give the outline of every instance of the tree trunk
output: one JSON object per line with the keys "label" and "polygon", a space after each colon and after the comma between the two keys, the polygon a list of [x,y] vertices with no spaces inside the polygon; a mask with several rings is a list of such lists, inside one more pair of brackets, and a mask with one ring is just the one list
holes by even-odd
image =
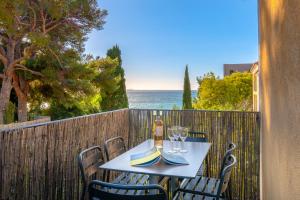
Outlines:
{"label": "tree trunk", "polygon": [[18,99],[18,121],[21,122],[27,121],[27,97],[29,89],[29,85],[27,81],[21,76],[19,78],[14,72],[13,81],[13,87],[16,92]]}
{"label": "tree trunk", "polygon": [[2,53],[2,57],[1,61],[4,66],[3,72],[4,76],[2,82],[2,84],[0,94],[0,124],[4,124],[4,117],[5,111],[9,102],[10,98],[11,91],[13,87],[13,77],[14,69],[15,49],[16,42],[12,37],[8,37],[6,48],[6,54],[2,47],[1,55]]}
{"label": "tree trunk", "polygon": [[25,96],[21,96],[23,97],[18,97],[18,121],[21,122],[27,121],[28,118],[27,113],[28,113],[27,110],[27,97]]}
{"label": "tree trunk", "polygon": [[5,111],[10,99],[10,96],[12,88],[12,79],[10,77],[6,76],[2,81],[2,85],[0,93],[0,124],[4,124],[4,117]]}

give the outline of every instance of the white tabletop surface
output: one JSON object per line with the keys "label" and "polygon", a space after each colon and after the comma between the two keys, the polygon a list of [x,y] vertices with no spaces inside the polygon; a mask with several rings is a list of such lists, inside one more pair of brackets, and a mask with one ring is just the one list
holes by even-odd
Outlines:
{"label": "white tabletop surface", "polygon": [[[184,147],[189,152],[185,153],[177,153],[183,156],[189,163],[189,165],[183,165],[179,166],[169,165],[161,161],[158,164],[147,167],[139,167],[130,165],[130,155],[138,153],[144,152],[152,148],[154,143],[153,140],[147,140],[122,154],[100,166],[100,168],[109,170],[126,172],[141,173],[160,176],[178,177],[185,178],[194,178],[206,157],[210,148],[211,143],[196,142],[185,142]],[[170,148],[170,141],[163,141],[164,151],[168,151]]]}

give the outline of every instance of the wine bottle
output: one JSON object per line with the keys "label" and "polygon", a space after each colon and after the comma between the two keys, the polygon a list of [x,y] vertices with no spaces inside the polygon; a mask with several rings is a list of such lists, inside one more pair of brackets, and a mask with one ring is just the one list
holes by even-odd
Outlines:
{"label": "wine bottle", "polygon": [[162,110],[161,112],[160,110],[159,115],[156,116],[156,120],[154,122],[153,136],[154,140],[154,144],[157,149],[162,149],[163,147],[163,121],[161,120]]}

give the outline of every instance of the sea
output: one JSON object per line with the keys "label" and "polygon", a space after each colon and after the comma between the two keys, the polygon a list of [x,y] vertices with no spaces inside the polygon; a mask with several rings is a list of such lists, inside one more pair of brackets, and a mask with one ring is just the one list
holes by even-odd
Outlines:
{"label": "sea", "polygon": [[[173,108],[181,109],[182,107],[182,99],[183,91],[181,90],[127,90],[127,92],[129,103],[129,108],[150,109],[175,109]],[[196,98],[197,94],[197,91],[192,90],[192,98]]]}

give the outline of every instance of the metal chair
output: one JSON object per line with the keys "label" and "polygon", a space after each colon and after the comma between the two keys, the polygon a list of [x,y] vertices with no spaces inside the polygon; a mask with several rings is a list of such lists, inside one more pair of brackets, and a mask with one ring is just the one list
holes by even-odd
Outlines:
{"label": "metal chair", "polygon": [[[114,158],[127,151],[127,149],[123,138],[118,136],[105,141],[104,147],[106,158],[107,162],[108,161]],[[144,185],[149,184],[149,175],[144,174],[130,173],[121,173],[118,178],[116,178],[112,183],[116,183],[120,182],[124,184],[128,184],[135,185],[135,184]],[[159,184],[162,185],[168,184],[168,177],[160,177],[159,180]],[[110,180],[110,172],[108,171],[106,172],[107,176],[106,181],[109,182]]]}
{"label": "metal chair", "polygon": [[173,200],[190,199],[197,199],[206,200],[211,199],[216,200],[220,200],[225,198],[225,193],[227,189],[230,178],[231,172],[233,168],[236,164],[236,158],[231,153],[227,158],[226,163],[220,174],[221,174],[220,179],[211,178],[200,176],[198,176],[194,179],[188,179],[182,183],[176,194]]}
{"label": "metal chair", "polygon": [[118,136],[119,137],[116,137],[106,140],[104,145],[104,149],[107,161],[111,160],[121,154],[127,151],[127,150],[124,139],[123,138]]}
{"label": "metal chair", "polygon": [[[81,196],[80,200],[84,200],[85,194],[86,194],[89,181],[89,180],[97,178],[95,177],[98,171],[99,173],[99,169],[98,167],[103,164],[105,163],[104,158],[100,147],[98,146],[94,146],[83,151],[79,154],[78,158],[78,162],[80,170],[81,179],[83,184]],[[102,178],[106,177],[105,176],[105,170],[103,170],[102,173]]]}
{"label": "metal chair", "polygon": [[191,142],[208,142],[208,134],[206,132],[190,131],[189,130],[188,138],[187,136],[186,141]]}
{"label": "metal chair", "polygon": [[[100,147],[99,146],[96,146],[89,148],[81,152],[78,157],[78,161],[80,170],[81,179],[83,184],[82,191],[80,199],[84,200],[87,192],[87,188],[90,181],[94,179],[96,179],[103,180],[108,178],[105,176],[107,171],[103,170],[100,178],[96,177],[96,175],[102,170],[99,170],[99,166],[105,163],[103,154]],[[118,184],[142,185],[144,185],[148,184],[149,175],[130,173],[121,173],[120,175],[115,178],[111,183]],[[121,191],[114,191],[117,193],[123,194],[121,193],[125,192],[120,190]]]}
{"label": "metal chair", "polygon": [[[126,185],[114,184],[95,180],[90,183],[88,188],[89,194],[89,199],[92,200],[167,200],[168,196],[165,190],[159,185],[144,185],[146,186],[138,185]],[[123,191],[121,192],[115,192],[117,191]]]}
{"label": "metal chair", "polygon": [[[187,142],[208,142],[208,134],[206,132],[190,131],[189,130],[188,137],[186,139]],[[208,155],[205,159],[205,165],[206,171],[206,175],[209,176],[209,160]],[[202,165],[199,170],[197,174],[199,176],[203,175],[204,170],[204,166]]]}
{"label": "metal chair", "polygon": [[229,143],[228,147],[223,158],[223,159],[220,172],[219,175],[220,178],[221,176],[222,170],[224,169],[225,165],[229,164],[228,163],[228,158],[232,153],[233,155],[233,151],[236,149],[236,145],[233,143]]}
{"label": "metal chair", "polygon": [[[236,148],[236,145],[233,143],[229,143],[228,147],[223,159],[220,172],[219,177],[221,177],[222,169],[223,169],[225,165],[227,165],[228,160],[228,156],[230,156]],[[233,199],[230,197],[232,197],[231,190],[231,182],[229,182],[228,185],[228,190],[226,192],[227,197],[229,197],[229,199]]]}
{"label": "metal chair", "polygon": [[[118,136],[105,141],[104,147],[106,158],[107,162],[108,161],[120,155],[121,154],[126,152],[127,150],[124,139],[123,138]],[[143,185],[147,184],[149,177],[149,175],[140,174],[132,173],[121,173],[119,177],[115,180],[112,182],[116,183],[116,181],[120,181],[125,184],[139,184]],[[107,171],[107,175],[106,180],[108,183],[110,180],[110,171]],[[121,176],[122,180],[118,180],[120,179]]]}

